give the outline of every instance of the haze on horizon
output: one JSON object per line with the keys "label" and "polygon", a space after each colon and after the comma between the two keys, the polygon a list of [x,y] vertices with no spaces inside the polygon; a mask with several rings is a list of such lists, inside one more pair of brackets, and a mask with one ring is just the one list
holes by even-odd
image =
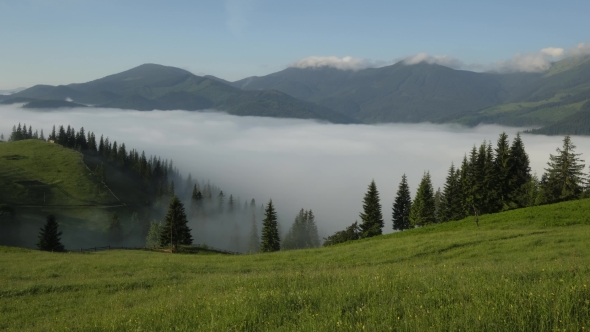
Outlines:
{"label": "haze on horizon", "polygon": [[498,1],[485,3],[428,1],[397,3],[382,0],[367,2],[350,1],[294,2],[262,0],[211,0],[195,2],[186,0],[145,2],[37,0],[0,1],[0,38],[5,46],[0,57],[0,90],[40,84],[64,84],[84,82],[126,70],[144,63],[157,63],[186,69],[198,75],[210,74],[232,81],[254,75],[261,76],[292,66],[297,67],[327,65],[346,70],[386,65],[403,60],[410,64],[422,61],[471,70],[540,71],[556,59],[590,51],[586,13],[590,12],[590,2],[573,0],[556,3],[545,1]]}
{"label": "haze on horizon", "polygon": [[[435,189],[443,186],[451,162],[459,165],[465,153],[484,140],[492,141],[494,147],[499,134],[504,131],[513,139],[519,128],[486,125],[470,128],[454,125],[416,124],[338,125],[305,120],[234,116],[217,112],[156,111],[145,112],[110,109],[76,109],[45,111],[30,111],[13,105],[0,107],[0,134],[9,135],[14,124],[25,123],[49,135],[52,125],[71,125],[78,131],[80,127],[124,144],[128,147],[173,160],[185,178],[190,171],[194,179],[214,182],[225,192],[241,198],[242,202],[254,198],[259,205],[273,198],[284,232],[289,227],[299,209],[313,209],[322,237],[327,236],[359,219],[363,197],[371,180],[375,180],[380,193],[386,233],[392,232],[391,207],[402,174],[407,174],[413,197],[423,172],[430,171]],[[531,161],[531,170],[541,176],[551,153],[561,146],[562,136],[523,135],[523,140]],[[590,155],[590,137],[577,137],[572,138],[584,160]]]}

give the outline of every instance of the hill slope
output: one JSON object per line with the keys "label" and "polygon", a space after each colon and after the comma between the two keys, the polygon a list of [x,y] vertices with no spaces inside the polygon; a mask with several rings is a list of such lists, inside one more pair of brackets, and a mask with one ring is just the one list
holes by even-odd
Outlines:
{"label": "hill slope", "polygon": [[470,219],[416,229],[327,248],[242,256],[176,255],[135,251],[116,251],[91,254],[56,254],[6,248],[0,248],[0,306],[3,310],[0,327],[9,330],[49,330],[66,328],[76,330],[242,330],[273,331],[310,330],[383,331],[387,330],[438,331],[461,330],[497,331],[532,330],[536,331],[583,330],[590,319],[590,247],[586,244],[590,234],[589,199],[480,216],[480,228]]}

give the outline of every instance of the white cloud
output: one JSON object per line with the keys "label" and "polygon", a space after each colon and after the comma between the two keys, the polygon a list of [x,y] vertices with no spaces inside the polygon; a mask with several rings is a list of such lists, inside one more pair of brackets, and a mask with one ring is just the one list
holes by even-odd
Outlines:
{"label": "white cloud", "polygon": [[566,53],[567,56],[579,56],[590,55],[590,43],[581,43],[567,50]]}
{"label": "white cloud", "polygon": [[542,54],[547,55],[553,57],[558,57],[563,55],[564,54],[564,50],[563,48],[547,47],[549,48],[544,48],[539,52]]}
{"label": "white cloud", "polygon": [[420,53],[415,55],[403,58],[404,63],[408,65],[413,65],[424,62],[430,64],[436,64],[456,69],[462,68],[466,65],[460,60],[446,55],[430,55],[426,53]]}
{"label": "white cloud", "polygon": [[359,70],[377,66],[377,64],[371,60],[360,58],[356,58],[348,56],[341,58],[334,56],[323,57],[319,56],[311,56],[302,59],[291,64],[290,63],[290,67],[301,68],[310,68],[331,67],[342,70]]}

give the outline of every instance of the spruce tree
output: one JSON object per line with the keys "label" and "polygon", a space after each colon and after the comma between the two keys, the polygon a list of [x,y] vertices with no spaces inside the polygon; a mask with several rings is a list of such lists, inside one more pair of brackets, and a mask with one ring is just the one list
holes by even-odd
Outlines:
{"label": "spruce tree", "polygon": [[531,206],[530,200],[531,180],[531,171],[529,158],[519,133],[518,132],[510,148],[510,158],[508,164],[508,177],[509,197],[510,199],[516,207],[520,207]]}
{"label": "spruce tree", "polygon": [[45,225],[41,229],[37,246],[41,251],[64,252],[64,247],[61,243],[60,237],[62,234],[62,232],[58,232],[58,224],[54,215],[51,214],[47,216],[47,218]]}
{"label": "spruce tree", "polygon": [[510,202],[510,174],[509,176],[510,171],[511,153],[507,135],[504,131],[499,137],[496,145],[495,152],[494,166],[495,172],[495,180],[497,197],[499,201],[500,209],[503,209],[507,208]]}
{"label": "spruce tree", "polygon": [[280,250],[280,238],[278,228],[278,223],[277,214],[275,210],[271,199],[268,204],[265,210],[265,217],[263,221],[263,225],[261,241],[261,252],[272,252]]}
{"label": "spruce tree", "polygon": [[251,253],[256,253],[260,252],[260,241],[256,219],[256,216],[254,212],[252,215],[251,229],[250,232],[248,248],[248,252]]}
{"label": "spruce tree", "polygon": [[193,240],[191,233],[190,235],[191,230],[188,226],[188,220],[186,216],[184,206],[177,196],[175,194],[171,199],[167,213],[164,220],[164,225],[160,237],[160,242],[161,246],[166,246],[170,245],[173,249],[177,249],[179,245],[191,245]]}
{"label": "spruce tree", "polygon": [[442,193],[439,186],[434,194],[435,217],[435,223],[437,223],[441,222],[441,209],[443,197],[442,198]]}
{"label": "spruce tree", "polygon": [[439,216],[439,222],[444,222],[463,219],[464,213],[462,198],[462,191],[460,170],[455,170],[454,164],[451,164],[443,190]]}
{"label": "spruce tree", "polygon": [[315,216],[312,211],[311,209],[307,212],[306,216],[307,232],[308,232],[307,239],[308,237],[308,242],[312,248],[314,247],[318,247],[320,246],[320,242],[317,225],[315,220]]}
{"label": "spruce tree", "polygon": [[372,180],[365,195],[363,202],[363,213],[360,213],[360,217],[362,221],[360,226],[363,238],[374,237],[372,236],[381,235],[384,224],[379,196],[375,182]]}
{"label": "spruce tree", "polygon": [[407,181],[407,176],[404,174],[398,188],[397,194],[392,207],[393,213],[392,212],[393,229],[396,230],[402,231],[410,228],[410,223],[409,219],[412,202],[411,197],[410,190]]}
{"label": "spruce tree", "polygon": [[150,226],[146,240],[146,246],[149,247],[153,247],[160,246],[160,238],[162,231],[163,225],[158,222],[154,221],[150,223]]}
{"label": "spruce tree", "polygon": [[418,188],[416,195],[411,207],[410,216],[410,223],[414,226],[422,226],[435,223],[436,222],[435,215],[435,206],[433,189],[429,172],[426,172],[423,177]]}
{"label": "spruce tree", "polygon": [[576,199],[580,197],[586,184],[586,177],[583,171],[585,167],[584,161],[579,158],[580,154],[575,153],[576,146],[572,143],[569,135],[564,137],[562,149],[557,148],[557,155],[550,155],[550,161],[546,164],[550,167],[546,169],[546,182],[543,189],[546,196],[545,201],[548,203]]}

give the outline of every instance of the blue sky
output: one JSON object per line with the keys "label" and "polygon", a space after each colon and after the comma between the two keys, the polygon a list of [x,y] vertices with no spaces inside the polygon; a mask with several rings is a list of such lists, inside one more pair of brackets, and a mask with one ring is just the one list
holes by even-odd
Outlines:
{"label": "blue sky", "polygon": [[590,41],[590,1],[403,1],[320,1],[242,0],[162,1],[60,0],[0,0],[0,89],[39,84],[62,84],[87,81],[125,70],[144,63],[157,63],[185,68],[196,74],[210,74],[230,80],[279,71],[303,58],[314,56],[355,57],[373,64],[391,63],[395,60],[421,53],[458,59],[469,68],[506,61],[518,53],[536,54],[542,49],[550,47],[567,49]]}

